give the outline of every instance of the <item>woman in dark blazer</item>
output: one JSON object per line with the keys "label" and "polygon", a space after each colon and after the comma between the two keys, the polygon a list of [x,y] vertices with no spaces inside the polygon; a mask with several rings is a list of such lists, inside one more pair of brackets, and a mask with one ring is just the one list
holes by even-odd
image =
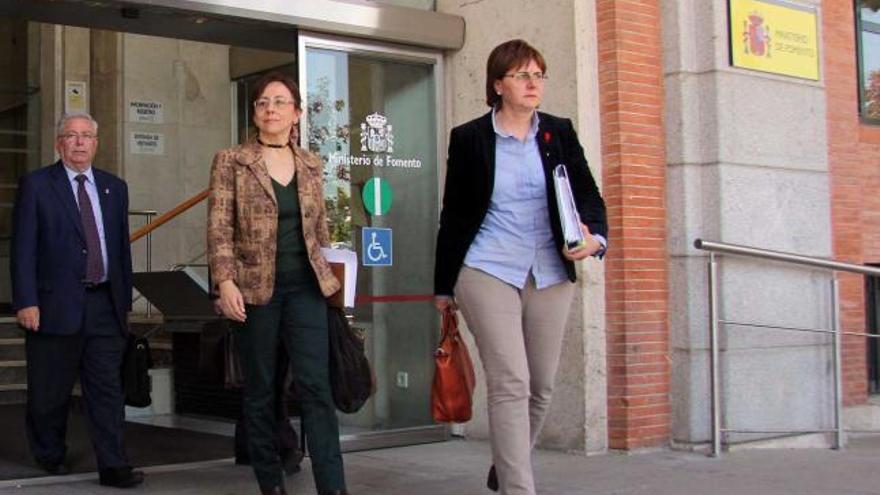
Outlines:
{"label": "woman in dark blazer", "polygon": [[[535,495],[530,455],[548,410],[576,276],[574,262],[590,256],[602,256],[606,250],[607,226],[604,205],[570,120],[537,111],[543,97],[547,66],[542,55],[523,40],[512,40],[495,47],[487,62],[486,97],[491,112],[451,130],[445,188],[437,244],[435,272],[435,305],[440,312],[460,308],[477,344],[487,381],[490,434],[493,458],[486,486],[507,495]],[[573,250],[565,247],[551,173],[558,164],[563,164],[568,174],[585,241]]]}
{"label": "woman in dark blazer", "polygon": [[326,299],[341,288],[320,248],[330,244],[323,195],[323,166],[319,157],[298,147],[292,132],[301,114],[301,97],[294,79],[279,73],[269,73],[255,83],[252,98],[257,136],[240,146],[217,152],[212,166],[208,215],[208,253],[210,268],[223,315],[239,323],[239,352],[245,380],[243,395],[250,461],[263,494],[286,494],[276,438],[276,372],[278,344],[285,345],[290,362],[317,491],[322,495],[345,495],[346,491],[337,420],[329,382],[329,343]]}

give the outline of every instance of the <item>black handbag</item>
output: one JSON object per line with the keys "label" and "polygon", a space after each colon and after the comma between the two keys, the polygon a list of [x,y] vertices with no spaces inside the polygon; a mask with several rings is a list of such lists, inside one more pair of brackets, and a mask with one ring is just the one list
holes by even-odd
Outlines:
{"label": "black handbag", "polygon": [[244,374],[240,363],[239,350],[239,335],[231,325],[229,330],[225,335],[224,358],[224,384],[225,388],[230,389],[240,388],[244,386]]}
{"label": "black handbag", "polygon": [[123,362],[122,374],[125,400],[125,405],[141,408],[151,406],[151,382],[148,370],[152,367],[152,361],[149,343],[147,337],[139,337],[129,332]]}
{"label": "black handbag", "polygon": [[230,389],[241,388],[244,380],[238,353],[238,336],[235,324],[224,318],[218,318],[204,323],[200,334],[199,365],[199,377],[201,381],[216,386],[220,386]]}
{"label": "black handbag", "polygon": [[361,409],[374,391],[374,376],[365,352],[365,336],[351,327],[342,309],[328,304],[328,320],[330,347],[329,361],[332,396],[337,409],[344,413],[354,413]]}

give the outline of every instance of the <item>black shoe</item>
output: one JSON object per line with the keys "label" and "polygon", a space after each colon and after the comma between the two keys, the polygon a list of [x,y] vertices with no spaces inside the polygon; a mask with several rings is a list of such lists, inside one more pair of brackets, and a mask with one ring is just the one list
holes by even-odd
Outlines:
{"label": "black shoe", "polygon": [[492,465],[488,473],[486,485],[489,490],[498,492],[499,488],[499,484],[495,467],[496,466]]}
{"label": "black shoe", "polygon": [[38,460],[37,463],[40,467],[48,473],[52,475],[59,476],[66,475],[70,473],[69,467],[62,461],[56,463],[54,462],[47,462]]}
{"label": "black shoe", "polygon": [[276,486],[271,488],[261,488],[261,495],[287,495],[287,493],[283,486]]}
{"label": "black shoe", "polygon": [[99,485],[120,488],[130,488],[138,485],[143,482],[144,478],[143,472],[134,470],[130,467],[121,467],[117,468],[110,468],[99,470]]}
{"label": "black shoe", "polygon": [[301,463],[304,457],[304,453],[298,448],[293,449],[286,449],[281,452],[281,456],[282,469],[286,475],[292,475],[301,471]]}

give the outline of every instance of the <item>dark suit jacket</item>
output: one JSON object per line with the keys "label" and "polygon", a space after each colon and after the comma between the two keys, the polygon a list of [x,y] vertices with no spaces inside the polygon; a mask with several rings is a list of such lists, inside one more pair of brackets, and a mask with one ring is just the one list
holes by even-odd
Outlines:
{"label": "dark suit jacket", "polygon": [[[434,290],[436,295],[451,295],[466,254],[487,213],[494,186],[496,137],[490,113],[455,128],[451,131],[442,211],[436,249]],[[551,229],[569,279],[575,282],[576,274],[573,263],[562,256],[563,238],[551,173],[557,164],[565,164],[581,220],[593,233],[608,237],[608,229],[603,201],[587,165],[584,153],[570,120],[539,112],[539,127],[536,135],[545,173]]]}
{"label": "dark suit jacket", "polygon": [[[11,267],[14,311],[31,306],[38,306],[40,311],[40,332],[45,334],[68,335],[79,331],[82,323],[86,289],[83,283],[86,272],[86,244],[76,200],[61,161],[28,174],[20,179],[13,217],[13,236],[11,256]],[[128,220],[128,193],[126,183],[113,175],[93,167],[94,178],[100,200],[106,242],[108,274],[114,306],[121,331],[127,331],[126,317],[131,308],[132,272]]]}

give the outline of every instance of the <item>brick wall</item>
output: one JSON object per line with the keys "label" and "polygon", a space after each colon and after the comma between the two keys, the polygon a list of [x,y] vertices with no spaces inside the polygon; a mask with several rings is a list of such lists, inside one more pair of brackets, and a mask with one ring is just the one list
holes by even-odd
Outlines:
{"label": "brick wall", "polygon": [[596,0],[603,169],[603,193],[607,204],[610,227],[610,250],[606,262],[607,333],[609,442],[610,448],[627,449],[668,444],[670,432],[670,350],[668,318],[668,263],[666,247],[665,154],[663,121],[662,50],[660,36],[661,14],[658,0]]}
{"label": "brick wall", "polygon": [[[834,258],[854,263],[880,263],[880,127],[861,124],[858,115],[858,90],[855,22],[853,1],[827,0],[822,2],[824,45],[824,76],[827,89],[829,161],[831,176],[833,243]],[[846,405],[863,403],[867,397],[866,349],[864,338],[845,337],[843,352],[843,376],[844,398]],[[845,275],[841,277],[841,323],[845,331],[862,331],[865,327],[864,286],[863,276]]]}

